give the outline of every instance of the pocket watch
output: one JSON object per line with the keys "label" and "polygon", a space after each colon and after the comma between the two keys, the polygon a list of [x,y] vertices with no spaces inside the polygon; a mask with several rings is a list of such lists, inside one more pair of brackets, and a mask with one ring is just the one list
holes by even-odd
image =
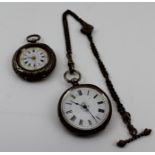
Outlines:
{"label": "pocket watch", "polygon": [[15,53],[13,57],[13,62],[12,60],[14,70],[19,76],[25,80],[30,81],[37,81],[41,80],[45,78],[52,72],[55,67],[56,63],[56,57],[54,52],[48,45],[41,43],[37,42],[41,39],[40,35],[34,34],[29,36],[26,38],[27,42],[29,43],[19,48]]}
{"label": "pocket watch", "polygon": [[[109,99],[105,92],[104,92],[98,87],[94,85],[90,84],[78,84],[81,78],[81,74],[75,68],[75,64],[73,60],[72,53],[72,49],[68,23],[67,16],[69,15],[73,17],[76,21],[80,23],[81,27],[81,33],[85,35],[88,39],[93,56],[96,58],[98,66],[104,78],[108,89],[112,97],[116,104],[117,109],[122,119],[128,130],[131,137],[127,139],[118,141],[116,146],[122,147],[131,142],[144,136],[150,135],[153,130],[146,128],[139,133],[133,125],[131,121],[131,116],[129,112],[125,108],[121,102],[119,97],[113,85],[108,72],[105,66],[100,57],[99,53],[93,40],[92,31],[93,33],[93,26],[89,24],[82,19],[80,17],[70,10],[66,10],[63,14],[62,20],[63,20],[64,33],[66,46],[66,56],[68,60],[68,64],[69,70],[65,72],[64,76],[65,80],[73,85],[73,86],[64,92],[59,101],[58,108],[58,112],[61,122],[70,130],[76,133],[83,135],[88,135],[93,134],[105,128],[109,121],[111,117],[112,111],[111,104]],[[81,52],[82,57],[83,53]]]}
{"label": "pocket watch", "polygon": [[[71,131],[79,135],[88,135],[93,134],[105,128],[105,127],[108,123],[111,117],[112,112],[111,103],[108,97],[105,92],[104,92],[98,87],[94,85],[90,84],[80,84],[76,83],[80,80],[80,73],[76,71],[73,73],[78,74],[79,78],[74,78],[70,80],[66,80],[71,83],[73,83],[73,86],[64,92],[60,99],[58,106],[58,112],[61,122]],[[68,77],[68,73],[70,72],[66,72],[65,75],[65,79],[69,78]]]}

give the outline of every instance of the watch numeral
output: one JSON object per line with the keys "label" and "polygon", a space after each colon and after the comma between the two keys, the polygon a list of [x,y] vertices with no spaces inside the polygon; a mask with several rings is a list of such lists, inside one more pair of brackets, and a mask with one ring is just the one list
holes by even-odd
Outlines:
{"label": "watch numeral", "polygon": [[96,103],[100,104],[103,104],[105,102],[103,101],[100,101]]}
{"label": "watch numeral", "polygon": [[66,111],[66,114],[72,113],[72,110],[68,110],[70,111]]}
{"label": "watch numeral", "polygon": [[98,112],[104,113],[104,109],[98,109]]}
{"label": "watch numeral", "polygon": [[82,91],[80,90],[78,90],[78,94],[81,96],[82,95]]}
{"label": "watch numeral", "polygon": [[95,99],[98,95],[97,93],[93,98]]}
{"label": "watch numeral", "polygon": [[89,91],[88,89],[87,95],[89,95]]}
{"label": "watch numeral", "polygon": [[73,121],[77,120],[76,119],[76,116],[74,115],[73,115],[70,120]]}
{"label": "watch numeral", "polygon": [[75,96],[71,94],[70,96],[74,99],[76,99],[76,97]]}
{"label": "watch numeral", "polygon": [[83,125],[83,120],[81,119],[80,118],[79,125]]}
{"label": "watch numeral", "polygon": [[91,120],[88,120],[89,125],[93,125],[92,124]]}

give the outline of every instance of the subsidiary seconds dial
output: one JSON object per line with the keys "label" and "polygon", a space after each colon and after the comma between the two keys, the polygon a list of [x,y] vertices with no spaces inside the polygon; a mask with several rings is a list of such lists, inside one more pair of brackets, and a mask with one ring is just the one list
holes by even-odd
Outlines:
{"label": "subsidiary seconds dial", "polygon": [[110,101],[107,96],[101,89],[96,86],[88,84],[84,84],[82,85],[74,86],[72,87],[64,93],[59,102],[59,108],[58,106],[59,114],[60,118],[63,124],[72,131],[74,131],[79,134],[91,134],[96,132],[99,131],[104,128],[109,121],[111,116],[111,106]]}

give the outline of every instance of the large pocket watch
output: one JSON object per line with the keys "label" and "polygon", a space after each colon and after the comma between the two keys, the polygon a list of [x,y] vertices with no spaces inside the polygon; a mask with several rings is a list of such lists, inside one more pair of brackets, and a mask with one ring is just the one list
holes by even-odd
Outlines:
{"label": "large pocket watch", "polygon": [[144,136],[150,135],[152,131],[151,129],[145,128],[142,132],[138,133],[137,129],[133,125],[131,121],[131,116],[129,112],[125,108],[121,102],[119,97],[109,77],[109,74],[107,70],[100,57],[99,53],[93,40],[92,31],[93,33],[93,26],[89,24],[82,19],[80,17],[70,10],[66,10],[63,14],[62,20],[63,20],[64,33],[66,46],[66,56],[68,60],[68,65],[69,69],[64,75],[65,80],[73,85],[73,86],[64,92],[60,99],[58,106],[58,111],[61,122],[70,130],[76,133],[83,135],[89,135],[100,131],[105,128],[111,118],[112,110],[110,101],[107,95],[98,87],[94,85],[90,84],[78,84],[81,78],[81,74],[75,70],[75,64],[73,60],[72,53],[72,49],[70,36],[68,23],[67,16],[69,15],[73,17],[76,21],[80,23],[81,27],[81,33],[85,35],[88,39],[92,53],[96,59],[99,68],[104,78],[108,89],[111,95],[117,106],[117,109],[120,114],[122,119],[128,130],[131,137],[127,139],[118,141],[116,146],[122,147],[131,142]]}
{"label": "large pocket watch", "polygon": [[65,79],[69,82],[73,84],[73,86],[65,91],[61,97],[59,101],[58,108],[58,112],[60,119],[64,126],[70,130],[71,131],[79,135],[88,135],[93,134],[105,128],[109,121],[111,117],[112,110],[110,101],[108,97],[105,92],[98,87],[94,85],[90,84],[77,84],[80,79],[80,73],[76,71],[74,73],[79,77],[75,78],[69,79],[68,78],[69,71],[65,73]]}
{"label": "large pocket watch", "polygon": [[53,50],[47,45],[42,43],[37,42],[39,41],[41,37],[39,35],[35,34],[27,37],[28,44],[25,45],[19,48],[15,53],[13,57],[13,67],[16,73],[25,80],[30,81],[38,81],[45,78],[52,72],[55,67],[56,63],[56,57]]}

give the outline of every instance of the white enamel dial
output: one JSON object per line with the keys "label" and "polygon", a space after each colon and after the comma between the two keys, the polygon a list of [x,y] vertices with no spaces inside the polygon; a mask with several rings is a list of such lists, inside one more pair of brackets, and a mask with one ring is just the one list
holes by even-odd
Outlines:
{"label": "white enamel dial", "polygon": [[109,100],[107,97],[98,87],[90,85],[79,85],[79,86],[74,88],[74,87],[65,94],[62,99],[60,104],[61,106],[61,110],[62,116],[67,123],[73,127],[82,130],[91,130],[96,128],[100,126],[108,119],[111,108],[110,105]]}
{"label": "white enamel dial", "polygon": [[47,65],[47,64],[49,60],[47,52],[43,49],[39,47],[29,47],[31,48],[26,48],[22,49],[21,53],[19,57],[19,60],[21,67],[27,70],[32,71],[38,70],[42,68]]}

